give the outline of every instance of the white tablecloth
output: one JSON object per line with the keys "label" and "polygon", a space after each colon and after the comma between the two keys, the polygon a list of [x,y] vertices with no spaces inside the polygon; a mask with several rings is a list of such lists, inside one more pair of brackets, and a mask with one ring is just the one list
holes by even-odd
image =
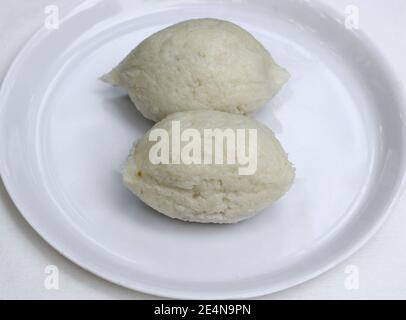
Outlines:
{"label": "white tablecloth", "polygon": [[[10,298],[29,299],[145,299],[154,297],[125,289],[100,279],[70,262],[53,249],[33,231],[14,206],[0,182],[0,299]],[[384,226],[368,244],[348,260],[318,278],[293,288],[262,298],[269,299],[355,299],[378,298],[406,299],[406,194],[404,194],[395,211]],[[349,3],[357,5],[360,9],[360,28],[367,33],[396,70],[399,79],[406,79],[406,61],[405,57],[406,47],[406,0],[325,0],[326,3],[343,12]],[[72,5],[73,0],[0,0],[0,81],[13,58],[29,36],[44,22],[44,9],[46,5],[57,4],[62,11]],[[44,282],[46,276],[45,269],[49,265],[56,265],[59,270],[59,290],[46,289]],[[348,290],[345,285],[347,275],[344,268],[349,265],[355,265],[359,271],[359,288],[355,290]],[[406,89],[406,81],[402,81]]]}

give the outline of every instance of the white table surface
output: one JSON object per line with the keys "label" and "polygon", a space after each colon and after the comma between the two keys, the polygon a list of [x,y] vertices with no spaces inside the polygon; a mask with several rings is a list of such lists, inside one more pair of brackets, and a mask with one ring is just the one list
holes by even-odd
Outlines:
{"label": "white table surface", "polygon": [[[37,235],[19,213],[0,181],[0,299],[152,299],[156,297],[125,289],[103,280],[80,268],[62,256]],[[359,251],[348,260],[317,278],[303,284],[275,294],[262,297],[260,299],[406,299],[406,193],[404,193],[394,212],[389,218],[381,230]],[[359,8],[360,20],[360,28],[368,35],[390,63],[406,91],[406,39],[406,0],[323,0],[338,11],[344,12],[347,5],[355,5]],[[50,3],[59,5],[62,11],[72,0],[2,0],[0,4],[0,82],[16,53],[26,40],[44,21],[44,7]],[[45,268],[49,265],[56,265],[59,271],[59,289],[46,289],[44,282],[46,277]],[[352,290],[346,289],[345,282],[348,276],[345,272],[347,266],[355,266],[359,273],[359,288]]]}

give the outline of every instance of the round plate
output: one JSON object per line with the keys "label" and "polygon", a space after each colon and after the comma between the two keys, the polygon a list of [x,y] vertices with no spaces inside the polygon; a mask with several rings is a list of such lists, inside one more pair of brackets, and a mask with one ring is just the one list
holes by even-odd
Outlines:
{"label": "round plate", "polygon": [[[266,294],[295,285],[326,271],[358,249],[380,226],[398,196],[405,171],[404,101],[385,63],[368,41],[360,33],[345,29],[342,18],[316,2],[280,1],[153,1],[111,0],[85,2],[64,18],[58,30],[40,30],[29,42],[17,58],[4,81],[1,93],[1,132],[0,141],[1,173],[8,191],[21,212],[37,232],[64,255],[84,268],[106,279],[126,287],[162,296],[184,298],[240,298]],[[255,117],[274,130],[297,169],[297,177],[292,188],[283,199],[249,220],[233,225],[206,225],[173,220],[154,211],[140,202],[121,184],[120,171],[133,141],[145,133],[152,125],[133,106],[123,90],[103,84],[98,78],[113,67],[137,44],[152,33],[179,21],[199,17],[212,17],[233,21],[250,31],[292,75],[289,82],[271,103],[257,113]]]}

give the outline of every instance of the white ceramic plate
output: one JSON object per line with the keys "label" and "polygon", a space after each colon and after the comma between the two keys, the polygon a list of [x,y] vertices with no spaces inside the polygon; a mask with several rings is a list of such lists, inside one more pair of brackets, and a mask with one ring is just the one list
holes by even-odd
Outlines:
{"label": "white ceramic plate", "polygon": [[[1,173],[8,191],[23,215],[38,233],[63,254],[84,268],[104,278],[126,287],[162,296],[184,298],[240,298],[267,294],[295,285],[326,271],[358,249],[380,226],[397,197],[405,170],[404,102],[386,65],[369,42],[361,35],[344,27],[342,18],[314,1],[155,1],[111,0],[86,2],[67,15],[57,31],[41,30],[32,38],[17,58],[3,83],[0,100],[1,110]],[[121,185],[120,169],[134,140],[142,135],[153,124],[144,119],[132,105],[122,90],[110,87],[99,81],[98,77],[108,71],[145,37],[170,24],[195,17],[215,17],[232,21],[246,28],[265,45],[279,63],[290,71],[292,79],[272,102],[255,116],[274,130],[297,168],[295,185],[283,199],[250,220],[234,225],[207,225],[186,223],[165,217],[144,205]]]}

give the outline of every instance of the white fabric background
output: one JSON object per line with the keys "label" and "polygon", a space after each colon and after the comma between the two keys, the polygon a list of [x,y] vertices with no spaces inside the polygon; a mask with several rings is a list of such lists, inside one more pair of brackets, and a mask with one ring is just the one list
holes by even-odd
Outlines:
{"label": "white fabric background", "polygon": [[[63,257],[52,248],[33,231],[14,206],[0,181],[0,299],[128,299],[146,299],[154,297],[122,288],[98,278],[78,267]],[[406,299],[406,194],[404,194],[395,211],[384,226],[370,242],[347,261],[314,280],[279,293],[263,297],[265,299],[390,299]],[[360,9],[360,27],[374,42],[391,64],[400,79],[406,79],[406,0],[325,0],[323,1],[343,13],[347,4],[356,4]],[[44,6],[51,4],[57,4],[63,12],[77,0],[0,0],[0,82],[13,58],[26,40],[44,22]],[[47,290],[44,285],[45,274],[44,270],[47,265],[56,265],[59,269],[59,290]],[[356,265],[359,269],[359,290],[347,290],[344,285],[346,277],[344,270],[347,265]],[[401,80],[405,89],[406,82]]]}

